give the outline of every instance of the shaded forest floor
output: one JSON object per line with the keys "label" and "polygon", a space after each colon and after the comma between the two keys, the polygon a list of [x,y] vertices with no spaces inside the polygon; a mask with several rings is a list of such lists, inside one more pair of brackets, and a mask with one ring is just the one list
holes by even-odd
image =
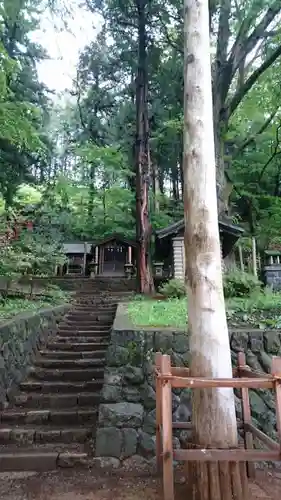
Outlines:
{"label": "shaded forest floor", "polygon": [[[47,474],[19,473],[0,473],[0,500],[141,500],[159,500],[163,498],[161,482],[161,478],[153,477],[128,475],[119,475],[117,471],[112,475],[106,475],[93,470],[86,471],[66,470]],[[250,500],[279,500],[281,495],[281,474],[276,472],[275,474],[258,471],[256,481],[250,484]],[[181,472],[176,481],[176,500],[186,500],[186,487],[182,480],[184,475]]]}

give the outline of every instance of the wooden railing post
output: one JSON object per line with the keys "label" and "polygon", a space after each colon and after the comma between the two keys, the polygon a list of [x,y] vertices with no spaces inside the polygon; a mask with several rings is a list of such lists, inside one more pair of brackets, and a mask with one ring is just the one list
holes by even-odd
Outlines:
{"label": "wooden railing post", "polygon": [[279,446],[279,450],[280,456],[279,460],[281,460],[281,357],[273,357],[272,360],[272,367],[271,372],[274,378],[275,377],[276,377],[275,382],[275,389],[276,409],[276,421],[278,436]]}
{"label": "wooden railing post", "polygon": [[[161,380],[156,374],[156,451],[157,469],[158,473],[162,472],[162,434],[161,436],[162,430],[162,385]],[[159,351],[155,355],[155,367],[161,374],[161,361],[162,355]]]}
{"label": "wooden railing post", "polygon": [[172,394],[171,379],[165,379],[165,375],[171,378],[171,363],[170,356],[164,354],[161,358],[161,375],[164,377],[161,381],[162,391],[162,435],[163,451],[162,455],[163,459],[163,478],[164,500],[174,500],[174,488],[173,465],[173,449],[172,426]]}
{"label": "wooden railing post", "polygon": [[[242,404],[242,416],[244,428],[244,441],[245,449],[253,449],[253,437],[251,432],[248,432],[247,425],[252,423],[250,404],[249,396],[249,392],[248,388],[241,388]],[[238,374],[240,377],[240,368],[246,367],[246,358],[244,352],[238,352]],[[255,467],[254,463],[248,462],[247,466],[248,478],[255,478]]]}

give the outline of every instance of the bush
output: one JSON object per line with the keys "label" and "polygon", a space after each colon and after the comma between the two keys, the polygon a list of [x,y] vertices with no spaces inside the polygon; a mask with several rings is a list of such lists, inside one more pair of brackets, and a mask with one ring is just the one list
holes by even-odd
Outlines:
{"label": "bush", "polygon": [[181,298],[185,296],[186,294],[186,288],[184,283],[185,282],[177,279],[171,279],[171,280],[163,285],[159,290],[161,294],[168,298]]}
{"label": "bush", "polygon": [[224,274],[223,279],[224,290],[224,294],[226,298],[237,297],[248,297],[255,292],[260,291],[262,284],[257,277],[249,273],[236,270],[232,270]]}

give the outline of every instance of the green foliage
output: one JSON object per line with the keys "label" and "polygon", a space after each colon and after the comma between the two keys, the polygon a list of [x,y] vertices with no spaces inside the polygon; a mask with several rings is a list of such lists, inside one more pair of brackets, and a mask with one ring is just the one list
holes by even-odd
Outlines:
{"label": "green foliage", "polygon": [[5,297],[0,298],[0,321],[6,320],[24,312],[35,312],[40,309],[49,308],[49,307],[67,303],[69,299],[69,294],[65,292],[56,290],[45,290],[41,291],[41,295],[37,294],[36,301],[34,297],[30,298],[25,298]]}
{"label": "green foliage", "polygon": [[[2,231],[2,244],[0,248],[0,275],[10,278],[10,280],[26,275],[33,275],[46,276],[54,274],[55,265],[63,264],[66,260],[65,254],[63,253],[60,240],[54,238],[54,234],[50,231],[50,227],[46,232],[44,227],[39,230],[35,230],[31,231],[26,229],[24,225],[19,227],[20,234],[14,239],[7,239],[7,233],[10,228],[5,214],[1,219]],[[17,216],[13,225],[19,224],[18,220],[25,221]]]}
{"label": "green foliage", "polygon": [[187,320],[187,299],[173,299],[163,301],[147,300],[133,301],[128,304],[128,313],[130,318],[134,325],[145,327],[166,327],[173,326],[179,328],[186,328]]}
{"label": "green foliage", "polygon": [[249,273],[244,272],[237,270],[232,270],[225,273],[223,277],[224,294],[226,298],[239,297],[249,297],[253,292],[260,291],[261,287],[261,283],[256,276]]}
{"label": "green foliage", "polygon": [[176,279],[171,279],[171,280],[163,285],[159,290],[162,295],[168,298],[181,298],[185,296],[186,294],[186,289],[184,281]]}
{"label": "green foliage", "polygon": [[[281,324],[280,320],[281,316],[281,293],[273,293],[266,290],[265,292],[257,292],[248,297],[239,297],[231,298],[226,300],[226,312],[229,327],[239,328],[251,325],[254,328],[267,329],[274,328],[280,328]],[[186,297],[181,299],[172,299],[163,301],[151,300],[137,300],[133,301],[128,304],[128,313],[131,320],[134,325],[142,327],[168,327],[179,328],[183,330],[187,328],[188,315],[187,314],[188,306]]]}

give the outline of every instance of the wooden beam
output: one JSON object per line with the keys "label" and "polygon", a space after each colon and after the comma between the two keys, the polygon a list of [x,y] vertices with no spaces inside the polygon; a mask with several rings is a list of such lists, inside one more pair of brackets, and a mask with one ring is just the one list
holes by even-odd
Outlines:
{"label": "wooden beam", "polygon": [[[163,380],[161,378],[158,383],[161,384],[162,400],[161,404],[162,410],[162,439],[163,451],[162,455],[163,461],[163,488],[164,500],[174,500],[174,488],[173,465],[173,448],[172,425],[172,396],[171,383],[170,379]],[[170,356],[166,355],[162,355],[160,360],[161,366],[160,365],[161,374],[171,376],[171,367]]]}
{"label": "wooden beam", "polygon": [[247,423],[246,425],[245,423],[245,430],[250,433],[255,437],[257,438],[270,449],[273,450],[279,450],[279,444],[260,430],[257,428],[251,423]]}
{"label": "wooden beam", "polygon": [[278,435],[279,446],[280,456],[281,454],[281,378],[280,380],[281,374],[281,357],[275,357],[275,355],[272,359],[272,368],[271,370],[272,374],[275,378],[275,389],[276,411],[276,423]]}
{"label": "wooden beam", "polygon": [[261,378],[254,378],[250,379],[246,378],[236,379],[230,378],[232,379],[222,379],[195,378],[171,377],[163,377],[163,375],[160,377],[167,380],[170,379],[173,388],[190,388],[194,389],[201,388],[199,389],[218,388],[244,388],[261,389],[263,388],[272,389],[274,385],[274,380],[266,377]]}
{"label": "wooden beam", "polygon": [[208,449],[183,449],[179,450],[174,450],[174,459],[178,461],[216,461],[237,462],[254,461],[252,462],[265,461],[279,461],[281,458],[279,451],[275,451],[271,450],[270,451],[250,450],[243,450],[239,449],[235,450],[224,449],[226,450]]}
{"label": "wooden beam", "polygon": [[[249,432],[247,430],[246,424],[251,424],[252,422],[250,405],[249,394],[249,389],[245,387],[241,389],[242,403],[242,415],[244,426],[244,442],[245,448],[249,450],[254,448],[253,443],[253,435]],[[246,358],[244,352],[238,352],[238,375],[242,376],[245,372]],[[255,465],[247,463],[248,476],[252,478],[255,476]]]}
{"label": "wooden beam", "polygon": [[172,367],[171,370],[171,374],[174,376],[185,377],[189,377],[190,373],[190,369],[185,367]]}
{"label": "wooden beam", "polygon": [[[162,469],[162,439],[161,435],[162,419],[162,387],[161,380],[156,375],[156,451],[157,469],[159,473]],[[155,354],[155,369],[159,374],[161,371],[161,361],[162,355],[160,351]]]}

